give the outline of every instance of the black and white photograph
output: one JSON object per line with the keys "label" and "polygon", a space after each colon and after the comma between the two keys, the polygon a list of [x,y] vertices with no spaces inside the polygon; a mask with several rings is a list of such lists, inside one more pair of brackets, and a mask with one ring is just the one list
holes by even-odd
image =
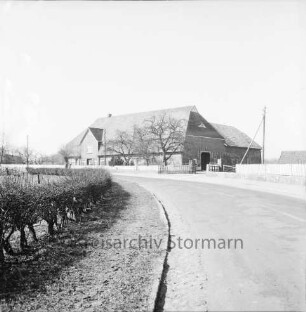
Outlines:
{"label": "black and white photograph", "polygon": [[0,312],[130,312],[306,312],[306,0],[142,0],[138,1],[2,0],[0,4]]}

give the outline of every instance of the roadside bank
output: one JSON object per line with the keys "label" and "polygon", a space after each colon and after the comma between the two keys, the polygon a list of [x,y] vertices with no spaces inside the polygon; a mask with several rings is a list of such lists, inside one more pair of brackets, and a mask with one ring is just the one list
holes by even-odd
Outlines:
{"label": "roadside bank", "polygon": [[[63,245],[61,253],[71,253],[71,261],[53,275],[39,275],[40,281],[33,289],[31,284],[25,286],[7,301],[1,300],[1,311],[86,311],[153,310],[167,246],[168,229],[163,214],[152,195],[135,183],[125,182],[115,183],[112,189],[107,195],[102,207],[94,207],[89,219],[67,230],[67,235],[72,231],[78,234],[82,233],[82,239],[76,242],[74,237],[59,238],[57,244]],[[83,251],[83,256],[73,260],[74,249],[82,247]],[[143,245],[148,242],[153,239],[160,244],[147,247]],[[23,269],[26,273],[26,266],[35,266],[39,260],[36,259],[33,263],[27,263]],[[46,243],[46,249],[54,250],[55,246],[50,243]],[[140,249],[137,244],[139,240],[143,240]],[[48,255],[44,255],[43,261],[48,261]],[[107,242],[114,242],[110,247]],[[124,245],[123,241],[130,242]]]}

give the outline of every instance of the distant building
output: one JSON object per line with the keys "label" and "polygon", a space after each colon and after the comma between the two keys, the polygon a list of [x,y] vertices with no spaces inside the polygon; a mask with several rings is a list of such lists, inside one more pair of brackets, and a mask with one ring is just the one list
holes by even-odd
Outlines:
{"label": "distant building", "polygon": [[[68,161],[73,164],[92,165],[92,164],[99,165],[109,164],[110,160],[116,155],[106,150],[105,145],[105,141],[112,139],[116,134],[117,130],[130,132],[134,126],[142,126],[145,120],[165,114],[177,119],[182,119],[186,120],[184,147],[173,155],[168,163],[172,164],[186,164],[192,159],[196,159],[198,164],[202,170],[206,170],[206,165],[210,163],[220,163],[228,165],[234,165],[240,162],[248,147],[252,140],[246,134],[231,126],[210,123],[200,115],[195,106],[184,107],[117,116],[110,116],[98,119],[74,139],[66,145],[74,152]],[[253,142],[243,163],[261,163],[261,146]],[[161,163],[161,157],[154,157],[156,163]],[[141,161],[137,155],[132,155],[139,164]]]}
{"label": "distant building", "polygon": [[2,160],[2,164],[23,164],[23,160],[22,157],[15,155],[8,154],[4,154]]}
{"label": "distant building", "polygon": [[306,164],[306,151],[282,151],[279,159],[279,163],[282,164]]}

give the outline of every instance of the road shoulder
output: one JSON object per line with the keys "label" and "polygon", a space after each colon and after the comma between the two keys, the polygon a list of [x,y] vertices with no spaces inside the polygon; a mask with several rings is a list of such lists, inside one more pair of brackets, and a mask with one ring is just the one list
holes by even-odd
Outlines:
{"label": "road shoulder", "polygon": [[261,181],[251,180],[244,178],[234,178],[228,177],[228,178],[210,175],[206,175],[205,173],[191,174],[164,174],[136,172],[111,172],[115,176],[134,176],[146,178],[164,179],[184,181],[222,185],[248,190],[250,190],[267,193],[294,198],[306,201],[306,185],[295,185],[280,183]]}

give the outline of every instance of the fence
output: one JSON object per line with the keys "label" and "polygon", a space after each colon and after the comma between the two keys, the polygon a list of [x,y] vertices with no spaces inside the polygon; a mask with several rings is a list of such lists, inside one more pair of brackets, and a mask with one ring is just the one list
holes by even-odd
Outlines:
{"label": "fence", "polygon": [[220,170],[220,165],[218,164],[208,164],[207,166],[207,170],[210,171],[219,172]]}
{"label": "fence", "polygon": [[163,173],[168,174],[189,174],[196,173],[196,167],[191,165],[171,165],[167,166],[161,165],[162,166],[158,166],[158,172],[159,174]]}
{"label": "fence", "polygon": [[236,172],[236,167],[234,166],[227,165],[223,165],[223,172]]}
{"label": "fence", "polygon": [[72,165],[71,169],[72,168],[103,168],[108,170],[111,172],[123,171],[124,172],[135,172],[133,171],[142,172],[153,172],[157,173],[158,171],[158,167],[157,165],[153,165],[147,166],[143,165],[139,166],[140,165],[126,166],[114,166],[94,165]]}
{"label": "fence", "polygon": [[136,165],[132,166],[101,166],[106,169],[107,169],[112,172],[113,171],[121,171],[128,172],[132,171],[143,172],[153,172],[157,173],[158,171],[158,167],[157,165],[153,165],[147,166],[143,165],[139,166],[140,165]]}
{"label": "fence", "polygon": [[[71,168],[102,168],[106,169],[110,171],[135,171],[154,172],[158,173],[158,166],[156,165],[144,166],[146,165],[138,166],[114,166],[94,165],[71,165]],[[24,164],[1,164],[0,168],[4,168],[13,169],[24,172],[26,172],[26,167],[28,167]],[[64,165],[45,165],[41,164],[43,165],[29,165],[29,167],[34,168],[63,168],[66,166]]]}
{"label": "fence", "polygon": [[244,165],[236,165],[236,173],[243,175],[258,175],[263,176],[270,175],[291,176],[302,177],[306,177],[306,164],[246,164]]}
{"label": "fence", "polygon": [[[26,172],[27,165],[25,164],[1,164],[0,168],[5,169],[5,168],[17,170],[22,172]],[[32,165],[32,164],[28,166],[32,168],[63,168],[66,166],[62,165]]]}

